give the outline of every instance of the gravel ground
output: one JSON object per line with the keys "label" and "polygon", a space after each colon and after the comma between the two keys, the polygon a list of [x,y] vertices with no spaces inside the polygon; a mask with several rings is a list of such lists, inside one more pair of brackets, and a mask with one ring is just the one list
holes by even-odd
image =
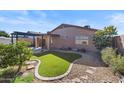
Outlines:
{"label": "gravel ground", "polygon": [[[118,77],[114,75],[112,71],[109,67],[105,67],[105,66],[101,60],[100,59],[100,58],[97,53],[90,52],[88,53],[82,54],[82,58],[78,60],[74,64],[71,71],[68,75],[61,79],[57,80],[50,81],[46,81],[38,80],[37,77],[34,81],[34,83],[42,83],[40,82],[49,83],[117,83],[119,82]],[[30,71],[33,73],[34,73],[34,70]]]}

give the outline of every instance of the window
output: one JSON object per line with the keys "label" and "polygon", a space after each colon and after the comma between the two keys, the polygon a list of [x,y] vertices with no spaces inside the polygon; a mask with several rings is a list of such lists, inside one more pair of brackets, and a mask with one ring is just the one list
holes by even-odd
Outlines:
{"label": "window", "polygon": [[88,36],[76,36],[75,39],[75,44],[82,45],[88,45]]}

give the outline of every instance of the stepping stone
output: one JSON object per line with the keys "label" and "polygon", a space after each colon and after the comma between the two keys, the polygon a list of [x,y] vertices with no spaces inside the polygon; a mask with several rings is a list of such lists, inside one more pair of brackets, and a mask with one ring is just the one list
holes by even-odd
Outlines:
{"label": "stepping stone", "polygon": [[72,82],[76,83],[80,83],[82,81],[78,78],[74,78],[73,80],[72,78]]}
{"label": "stepping stone", "polygon": [[92,70],[88,69],[87,68],[86,73],[93,74],[95,72]]}
{"label": "stepping stone", "polygon": [[88,76],[86,75],[84,76],[79,77],[86,80],[88,79]]}
{"label": "stepping stone", "polygon": [[36,61],[28,61],[24,64],[28,65],[36,63]]}
{"label": "stepping stone", "polygon": [[91,69],[96,70],[96,68],[94,67],[88,67]]}

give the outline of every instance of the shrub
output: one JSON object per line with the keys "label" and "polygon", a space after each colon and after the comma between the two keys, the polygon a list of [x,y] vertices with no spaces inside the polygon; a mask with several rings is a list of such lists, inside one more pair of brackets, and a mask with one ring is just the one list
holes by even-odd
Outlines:
{"label": "shrub", "polygon": [[16,72],[16,70],[11,67],[7,67],[9,68],[4,68],[0,70],[0,82],[6,83],[10,83],[13,79]]}
{"label": "shrub", "polygon": [[109,47],[104,49],[101,51],[101,57],[104,62],[113,69],[114,72],[118,72],[122,74],[124,74],[124,56],[120,56],[122,55],[116,53],[116,49],[110,48]]}
{"label": "shrub", "polygon": [[124,57],[120,55],[117,55],[117,57],[112,59],[111,60],[111,64],[110,65],[114,72],[118,72],[122,74],[124,74]]}
{"label": "shrub", "polygon": [[116,57],[116,50],[115,50],[112,48],[108,47],[104,49],[101,51],[101,57],[105,64],[110,65],[111,60],[110,62],[110,60]]}
{"label": "shrub", "polygon": [[29,60],[32,54],[31,48],[30,50],[27,46],[27,43],[25,42],[16,42],[16,44],[12,44],[6,45],[0,44],[0,67],[2,68],[6,68],[6,67],[18,65],[18,68],[17,73],[20,72],[21,69],[23,64],[26,60]]}
{"label": "shrub", "polygon": [[34,79],[34,75],[33,74],[29,74],[26,76],[17,76],[14,82],[15,83],[32,83]]}

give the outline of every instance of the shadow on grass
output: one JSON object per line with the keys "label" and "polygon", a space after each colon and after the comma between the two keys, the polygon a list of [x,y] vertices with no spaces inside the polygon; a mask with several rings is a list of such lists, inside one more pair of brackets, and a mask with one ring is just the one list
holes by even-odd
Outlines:
{"label": "shadow on grass", "polygon": [[72,53],[68,53],[57,51],[47,51],[37,54],[34,55],[38,57],[45,55],[50,54],[52,54],[61,58],[67,61],[72,62],[77,59],[81,58],[81,55],[80,54]]}
{"label": "shadow on grass", "polygon": [[[35,54],[35,56],[39,57],[44,55],[51,54],[52,54],[61,58],[70,62],[72,62],[77,59],[79,59],[79,60],[75,63],[73,64],[78,64],[83,65],[95,67],[106,67],[106,66],[103,61],[102,61],[100,57],[100,53],[99,52],[95,52],[89,51],[85,53],[82,53],[82,55],[74,53],[70,53],[57,51],[44,51],[46,52],[42,52],[38,54]],[[82,58],[80,59],[78,58]]]}

